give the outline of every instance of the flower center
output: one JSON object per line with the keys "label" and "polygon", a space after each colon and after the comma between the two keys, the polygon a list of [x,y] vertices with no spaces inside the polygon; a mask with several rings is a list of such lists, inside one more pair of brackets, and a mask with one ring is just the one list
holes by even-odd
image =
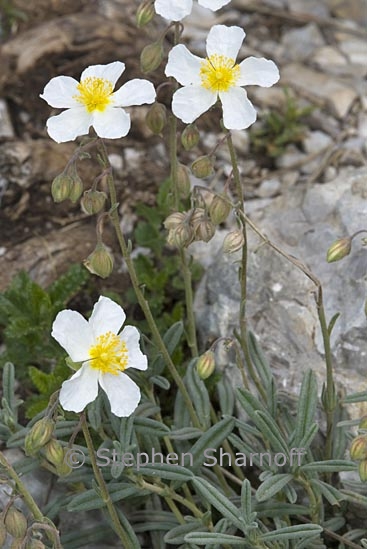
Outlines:
{"label": "flower center", "polygon": [[238,64],[236,64],[234,59],[222,55],[214,54],[202,61],[200,70],[201,84],[204,88],[214,92],[220,92],[227,91],[234,86],[240,75],[240,68]]}
{"label": "flower center", "polygon": [[90,359],[90,366],[95,369],[99,370],[103,373],[108,373],[116,375],[121,371],[124,371],[128,362],[128,354],[126,344],[116,335],[111,332],[107,332],[97,338],[97,342],[96,345],[92,346],[89,351]]}
{"label": "flower center", "polygon": [[77,88],[80,94],[73,97],[85,106],[88,113],[90,113],[96,110],[102,112],[106,109],[107,105],[111,103],[111,96],[113,89],[113,84],[108,80],[96,77],[88,77],[78,83]]}

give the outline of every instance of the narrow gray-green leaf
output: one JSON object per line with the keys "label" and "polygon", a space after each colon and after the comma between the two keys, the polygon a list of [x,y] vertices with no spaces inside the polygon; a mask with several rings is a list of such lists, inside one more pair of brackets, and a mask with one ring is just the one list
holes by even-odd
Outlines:
{"label": "narrow gray-green leaf", "polygon": [[189,452],[193,455],[193,470],[196,471],[204,464],[206,458],[217,459],[217,457],[206,452],[213,449],[216,450],[225,439],[229,436],[233,429],[234,425],[234,419],[230,417],[224,418],[214,425],[198,439]]}
{"label": "narrow gray-green leaf", "polygon": [[164,335],[163,340],[170,355],[174,352],[183,334],[184,328],[182,321],[178,321],[170,327]]}
{"label": "narrow gray-green leaf", "polygon": [[164,542],[174,545],[178,545],[184,543],[184,537],[188,532],[203,531],[205,528],[200,520],[194,520],[181,525],[176,526],[166,533],[164,537]]}
{"label": "narrow gray-green leaf", "polygon": [[311,479],[310,481],[313,486],[317,488],[328,502],[332,505],[340,505],[340,501],[342,501],[346,499],[345,495],[341,493],[338,489],[320,480],[316,479]]}
{"label": "narrow gray-green leaf", "polygon": [[215,533],[210,533],[206,532],[200,533],[190,533],[186,534],[184,538],[185,542],[191,543],[195,543],[200,546],[203,545],[214,545],[218,544],[222,545],[227,544],[233,546],[243,546],[244,542],[244,538],[232,535],[227,534]]}
{"label": "narrow gray-green leaf", "polygon": [[219,400],[220,409],[223,415],[233,415],[235,401],[235,397],[233,388],[229,380],[225,374],[224,374],[221,379],[217,384],[217,389]]}
{"label": "narrow gray-green leaf", "polygon": [[269,499],[282,490],[284,486],[290,482],[293,478],[293,475],[289,474],[277,474],[269,477],[259,486],[256,492],[255,496],[257,501],[261,502],[265,501]]}
{"label": "narrow gray-green leaf", "polygon": [[198,418],[203,429],[207,429],[210,425],[210,400],[208,392],[204,382],[200,378],[196,370],[196,360],[190,363],[187,368],[184,380],[186,385],[194,407],[197,413]]}
{"label": "narrow gray-green leaf", "polygon": [[274,531],[265,533],[260,536],[261,541],[265,542],[272,541],[282,541],[299,538],[311,537],[315,537],[321,534],[323,530],[321,526],[314,524],[301,524],[303,525],[298,525],[280,528]]}
{"label": "narrow gray-green leaf", "polygon": [[2,378],[3,380],[2,389],[3,397],[7,402],[13,414],[16,412],[15,405],[15,387],[14,389],[15,383],[15,369],[13,364],[9,362],[6,362],[3,368],[3,374]]}
{"label": "narrow gray-green leaf", "polygon": [[139,467],[134,468],[135,472],[149,476],[169,480],[185,482],[193,478],[193,474],[191,470],[178,464],[175,464],[176,460],[178,462],[184,457],[179,454],[170,453],[169,455],[172,462],[172,464],[166,463],[148,463],[145,465],[142,461]]}
{"label": "narrow gray-green leaf", "polygon": [[308,370],[305,374],[303,378],[298,404],[297,410],[296,433],[294,441],[294,445],[300,448],[300,442],[310,427],[314,420],[318,399],[316,378],[312,370]]}
{"label": "narrow gray-green leaf", "polygon": [[136,432],[142,435],[147,435],[161,437],[168,435],[170,431],[168,427],[161,422],[151,419],[152,418],[140,417],[139,416],[134,418],[134,425]]}
{"label": "narrow gray-green leaf", "polygon": [[327,460],[323,461],[319,461],[306,464],[303,465],[299,468],[303,471],[318,472],[318,473],[329,472],[352,471],[356,471],[357,467],[356,463],[346,460]]}
{"label": "narrow gray-green leaf", "polygon": [[203,433],[203,431],[197,428],[191,427],[182,427],[184,428],[172,430],[169,435],[169,437],[173,440],[185,440],[196,439],[200,437]]}

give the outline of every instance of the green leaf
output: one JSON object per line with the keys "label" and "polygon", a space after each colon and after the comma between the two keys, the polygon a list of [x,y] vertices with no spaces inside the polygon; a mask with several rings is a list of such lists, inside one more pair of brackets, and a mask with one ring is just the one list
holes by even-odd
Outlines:
{"label": "green leaf", "polygon": [[183,334],[184,329],[183,322],[179,321],[172,325],[163,336],[163,340],[165,344],[170,355],[172,355],[174,351],[178,345]]}
{"label": "green leaf", "polygon": [[[102,500],[94,489],[90,489],[73,497],[67,507],[68,512],[87,511],[105,507],[105,502]],[[108,486],[108,489],[112,502],[116,503],[121,500],[124,500],[133,496],[143,496],[148,494],[149,491],[138,488],[132,484],[118,482],[120,483]]]}
{"label": "green leaf", "polygon": [[192,427],[184,427],[179,429],[173,430],[170,432],[169,437],[173,440],[185,440],[196,439],[200,437],[203,433],[203,431],[199,429]]}
{"label": "green leaf", "polygon": [[250,351],[251,358],[255,368],[260,377],[263,387],[267,390],[272,381],[273,377],[271,370],[267,361],[261,349],[255,336],[252,332],[249,332],[248,335],[249,353]]}
{"label": "green leaf", "polygon": [[123,512],[120,507],[116,507],[116,510],[119,516],[120,522],[125,532],[127,539],[127,544],[128,549],[141,549],[141,545],[135,533],[133,528]]}
{"label": "green leaf", "polygon": [[345,403],[354,403],[363,402],[367,401],[367,389],[366,391],[358,392],[359,393],[354,393],[345,397],[344,397],[342,401]]}
{"label": "green leaf", "polygon": [[309,429],[314,420],[318,399],[316,378],[312,370],[308,370],[305,374],[303,378],[298,404],[296,427],[296,432],[294,440],[294,445],[301,448],[300,443],[306,433]]}
{"label": "green leaf", "polygon": [[8,404],[12,412],[14,413],[16,412],[15,401],[16,401],[15,396],[15,372],[14,365],[8,361],[4,366],[2,380],[2,389],[3,397]]}
{"label": "green leaf", "polygon": [[265,501],[269,499],[278,493],[293,479],[293,475],[289,474],[276,474],[268,477],[258,488],[255,495],[257,501],[261,502]]}
{"label": "green leaf", "polygon": [[182,482],[186,482],[194,477],[191,470],[183,466],[173,463],[182,460],[182,455],[170,453],[170,461],[174,461],[172,464],[166,463],[148,463],[145,465],[142,461],[140,466],[134,468],[134,471],[141,474],[142,473],[146,476]]}
{"label": "green leaf", "polygon": [[210,425],[210,398],[205,383],[200,378],[195,368],[196,358],[188,365],[184,381],[192,401],[194,407],[197,413],[198,418],[203,429],[207,429]]}
{"label": "green leaf", "polygon": [[241,515],[243,519],[247,526],[249,526],[253,523],[256,518],[257,513],[252,511],[252,500],[251,485],[248,479],[245,479],[242,484],[241,495],[241,511],[242,511]]}
{"label": "green leaf", "polygon": [[254,411],[254,421],[256,425],[261,432],[264,438],[269,441],[273,449],[277,452],[282,453],[286,456],[288,456],[288,446],[278,426],[274,420],[268,412],[264,412],[260,410]]}
{"label": "green leaf", "polygon": [[232,546],[244,546],[244,538],[232,535],[219,533],[210,533],[204,532],[202,533],[190,533],[186,534],[184,538],[185,542],[191,543],[195,543],[198,545],[210,545],[221,544],[222,546],[225,544],[229,544]]}
{"label": "green leaf", "polygon": [[325,499],[332,505],[340,505],[340,501],[342,501],[346,499],[345,495],[341,493],[338,489],[318,479],[310,479],[310,483],[319,490]]}
{"label": "green leaf", "polygon": [[[234,425],[234,419],[230,417],[226,417],[221,420],[204,433],[191,448],[190,453],[192,455],[193,461],[192,469],[195,473],[203,464],[205,459],[210,457],[205,452],[212,449],[216,450],[225,439],[229,436],[233,429]],[[215,456],[210,456],[213,460]]]}
{"label": "green leaf", "polygon": [[356,463],[347,460],[343,460],[331,460],[319,461],[305,464],[300,467],[300,470],[308,472],[315,472],[320,473],[329,472],[352,471],[356,471],[357,467]]}
{"label": "green leaf", "polygon": [[161,437],[168,435],[170,431],[169,427],[158,421],[148,418],[136,416],[134,418],[134,425],[137,433],[144,435],[156,436]]}
{"label": "green leaf", "polygon": [[313,524],[301,524],[303,525],[298,525],[281,528],[278,528],[277,530],[260,535],[260,540],[264,542],[283,541],[287,540],[294,539],[301,537],[302,539],[315,537],[321,534],[323,530],[321,526]]}
{"label": "green leaf", "polygon": [[201,521],[195,520],[191,520],[185,524],[180,525],[173,528],[164,536],[164,542],[173,545],[179,545],[185,542],[184,538],[187,533],[191,533],[197,531],[203,531],[205,528]]}
{"label": "green leaf", "polygon": [[219,400],[220,409],[223,416],[225,415],[232,416],[234,411],[235,399],[234,391],[229,379],[227,379],[226,375],[223,375],[220,380],[217,384],[217,389]]}

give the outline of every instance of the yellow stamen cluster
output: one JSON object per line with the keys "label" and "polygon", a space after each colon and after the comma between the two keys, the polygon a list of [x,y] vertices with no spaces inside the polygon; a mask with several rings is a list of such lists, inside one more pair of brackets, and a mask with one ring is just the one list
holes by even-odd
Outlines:
{"label": "yellow stamen cluster", "polygon": [[85,106],[88,113],[95,111],[103,112],[111,102],[111,95],[113,91],[113,84],[108,80],[96,77],[87,77],[80,82],[77,86],[79,93],[80,94],[73,97]]}
{"label": "yellow stamen cluster", "polygon": [[90,366],[95,369],[99,370],[103,373],[108,373],[116,375],[120,372],[125,370],[128,362],[128,352],[125,342],[121,340],[119,336],[111,332],[107,332],[97,338],[97,344],[90,348],[89,352],[90,358]]}
{"label": "yellow stamen cluster", "polygon": [[201,84],[204,88],[216,93],[228,90],[235,85],[240,75],[240,68],[238,64],[236,64],[234,59],[222,55],[214,54],[202,61],[200,70]]}

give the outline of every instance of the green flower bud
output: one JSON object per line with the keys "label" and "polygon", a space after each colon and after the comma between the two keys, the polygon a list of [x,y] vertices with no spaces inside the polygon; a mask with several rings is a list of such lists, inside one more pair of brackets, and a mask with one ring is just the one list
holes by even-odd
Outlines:
{"label": "green flower bud", "polygon": [[137,10],[136,15],[136,24],[138,28],[141,28],[148,24],[154,17],[155,13],[154,5],[152,0],[144,0],[140,5]]}
{"label": "green flower bud", "polygon": [[195,177],[200,179],[208,177],[214,173],[214,162],[212,156],[208,155],[203,155],[205,156],[201,156],[194,161],[191,166],[191,170]]}
{"label": "green flower bud", "polygon": [[236,230],[228,233],[225,238],[223,244],[223,252],[226,253],[233,253],[239,250],[243,247],[244,243],[244,236],[242,230]]}
{"label": "green flower bud", "polygon": [[209,350],[204,353],[204,354],[200,356],[196,364],[196,368],[200,378],[204,380],[211,376],[215,369],[215,356],[213,351]]}
{"label": "green flower bud", "polygon": [[63,201],[69,198],[69,196],[73,182],[72,178],[68,175],[62,173],[54,178],[51,188],[51,192],[54,202],[58,203]]}
{"label": "green flower bud", "polygon": [[198,143],[200,139],[200,134],[197,128],[194,124],[189,124],[191,125],[186,126],[181,135],[181,142],[186,151],[190,150],[195,147]]}
{"label": "green flower bud", "polygon": [[62,445],[55,439],[51,439],[44,448],[45,452],[45,456],[48,461],[53,465],[57,467],[64,464],[64,449]]}
{"label": "green flower bud", "polygon": [[327,252],[327,263],[338,261],[349,255],[351,250],[352,244],[352,240],[350,237],[346,237],[337,240],[330,246]]}
{"label": "green flower bud", "polygon": [[353,439],[350,449],[350,456],[352,460],[362,460],[367,459],[367,435],[359,435]]}
{"label": "green flower bud", "polygon": [[191,186],[190,180],[189,171],[187,167],[180,163],[178,163],[177,168],[177,186],[181,197],[183,198],[187,198],[190,194]]}
{"label": "green flower bud", "polygon": [[205,242],[209,242],[211,240],[215,233],[215,225],[206,217],[205,217],[202,222],[200,222],[197,226],[195,233],[195,240],[201,240]]}
{"label": "green flower bud", "polygon": [[25,452],[27,456],[32,456],[36,454],[40,449],[44,447],[51,438],[54,430],[54,423],[50,418],[45,417],[35,423],[25,438]]}
{"label": "green flower bud", "polygon": [[144,47],[141,53],[140,58],[140,64],[142,72],[146,74],[152,72],[158,68],[163,60],[164,54],[163,46],[161,41],[157,41]]}
{"label": "green flower bud", "polygon": [[90,189],[90,190],[85,191],[81,200],[81,207],[83,212],[89,215],[93,215],[101,211],[103,208],[107,199],[107,196],[105,192]]}
{"label": "green flower bud", "polygon": [[221,195],[223,196],[216,195],[213,199],[209,207],[209,214],[212,221],[216,226],[224,222],[227,218],[231,210],[231,206],[226,198],[225,199],[226,195]]}
{"label": "green flower bud", "polygon": [[7,536],[7,532],[5,527],[4,522],[2,518],[0,518],[0,547],[2,547],[5,545],[5,541]]}
{"label": "green flower bud", "polygon": [[367,430],[367,415],[365,416],[363,416],[358,426],[359,430]]}
{"label": "green flower bud", "polygon": [[187,214],[179,212],[175,212],[171,214],[170,214],[163,223],[165,228],[168,230],[174,229],[178,226],[182,224],[185,220],[187,216]]}
{"label": "green flower bud", "polygon": [[84,188],[83,182],[79,176],[76,172],[71,176],[72,180],[72,182],[68,198],[70,199],[72,203],[76,203],[82,195]]}
{"label": "green flower bud", "polygon": [[62,462],[57,465],[56,467],[56,471],[57,473],[60,477],[67,476],[72,472],[72,469],[65,458],[66,454],[67,451],[68,453],[68,448],[63,448],[63,454],[64,454]]}
{"label": "green flower bud", "polygon": [[187,223],[183,223],[175,228],[170,230],[167,239],[168,244],[180,248],[188,246],[193,240],[194,234],[193,230]]}
{"label": "green flower bud", "polygon": [[102,243],[98,243],[96,247],[92,253],[88,257],[84,262],[85,267],[92,273],[103,278],[107,278],[111,273],[113,269],[114,264],[114,260],[113,256],[109,251],[106,246]]}
{"label": "green flower bud", "polygon": [[363,459],[359,464],[359,475],[362,482],[367,482],[367,459]]}
{"label": "green flower bud", "polygon": [[6,530],[11,536],[15,538],[19,538],[23,539],[26,534],[27,530],[27,521],[25,517],[17,508],[13,506],[8,509],[5,517],[4,522]]}
{"label": "green flower bud", "polygon": [[153,133],[157,135],[161,134],[167,122],[167,112],[165,105],[156,101],[149,109],[145,118],[147,126]]}

